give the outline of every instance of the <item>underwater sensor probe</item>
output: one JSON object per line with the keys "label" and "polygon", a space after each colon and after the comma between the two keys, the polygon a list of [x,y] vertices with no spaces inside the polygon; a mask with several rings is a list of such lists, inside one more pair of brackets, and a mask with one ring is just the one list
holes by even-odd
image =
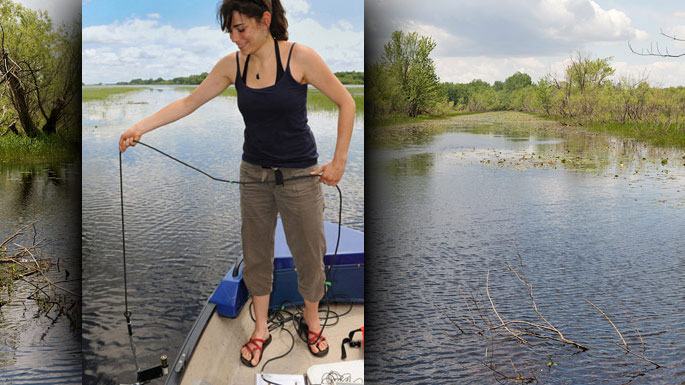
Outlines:
{"label": "underwater sensor probe", "polygon": [[131,385],[140,385],[145,384],[154,379],[156,379],[168,374],[168,368],[167,355],[164,354],[160,356],[160,365],[150,368],[141,370],[137,358],[133,337],[131,317],[132,315],[128,308],[128,297],[126,267],[126,256],[124,218],[123,189],[122,160],[122,154],[120,151],[119,156],[120,182],[120,192],[122,236],[122,248],[123,254],[125,297],[125,310],[124,314],[126,321],[130,345],[135,365],[136,366],[137,382]]}

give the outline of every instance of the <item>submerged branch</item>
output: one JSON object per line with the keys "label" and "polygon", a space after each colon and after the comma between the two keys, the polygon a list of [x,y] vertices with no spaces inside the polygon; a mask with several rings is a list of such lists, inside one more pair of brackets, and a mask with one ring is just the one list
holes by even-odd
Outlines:
{"label": "submerged branch", "polygon": [[[618,335],[624,345],[622,346],[617,343],[615,343],[618,347],[622,349],[626,352],[647,362],[654,365],[659,368],[663,366],[641,355],[632,351],[626,342],[621,333],[609,316],[597,306],[587,299],[584,300],[587,302],[600,312],[608,321],[612,326]],[[641,335],[640,337],[641,341],[642,339]],[[644,350],[644,344],[643,347]]]}
{"label": "submerged branch", "polygon": [[[548,341],[573,347],[582,351],[589,351],[590,347],[570,339],[544,315],[535,298],[532,285],[526,276],[522,258],[517,249],[518,269],[505,263],[505,269],[515,276],[525,287],[526,301],[530,306],[528,315],[524,314],[526,307],[516,308],[518,310],[512,315],[502,314],[496,305],[496,293],[492,293],[490,289],[491,269],[487,269],[483,290],[458,290],[463,300],[463,312],[452,318],[444,309],[439,308],[450,322],[461,333],[453,337],[469,335],[482,340],[485,344],[485,359],[478,361],[493,374],[499,384],[510,381],[525,382],[538,381],[535,376],[521,374],[512,359],[505,364],[500,357],[496,366],[494,351],[496,344],[516,342],[526,346],[533,351],[547,345],[542,341]],[[659,368],[663,366],[637,352],[633,351],[616,324],[605,312],[586,298],[585,300],[603,315],[618,335],[621,343],[615,343],[624,351]],[[639,338],[643,354],[646,350],[645,343],[638,327],[631,315],[631,320]],[[515,375],[507,374],[510,370],[505,367],[510,363]],[[537,324],[535,318],[542,320]],[[550,361],[549,366],[556,365]]]}
{"label": "submerged branch", "polygon": [[[22,227],[0,243],[0,293],[6,293],[7,300],[0,299],[0,306],[7,304],[12,300],[12,295],[15,289],[15,281],[21,281],[33,287],[33,291],[25,298],[35,301],[38,306],[38,313],[51,319],[50,314],[54,310],[57,318],[64,314],[76,325],[80,306],[76,306],[80,301],[81,295],[61,285],[64,281],[55,282],[46,274],[52,263],[47,259],[43,257],[42,248],[46,243],[46,238],[39,239],[35,223],[31,223]],[[32,231],[27,231],[30,227]]]}

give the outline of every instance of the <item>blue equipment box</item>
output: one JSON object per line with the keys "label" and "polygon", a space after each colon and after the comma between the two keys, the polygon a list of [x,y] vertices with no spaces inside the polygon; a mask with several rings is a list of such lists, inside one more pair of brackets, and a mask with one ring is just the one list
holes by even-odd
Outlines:
{"label": "blue equipment box", "polygon": [[[364,302],[364,233],[344,227],[340,231],[340,243],[334,266],[328,276],[332,284],[328,289],[328,299],[332,302]],[[282,304],[286,306],[299,305],[303,304],[303,300],[297,289],[297,274],[292,257],[287,245],[281,221],[279,219],[276,230],[275,243],[274,273],[273,288],[270,299],[270,309],[279,308]],[[236,318],[249,296],[247,289],[242,279],[242,263],[236,268],[235,263],[229,270],[210,299],[211,302],[216,304],[219,315]],[[324,222],[327,246],[327,250],[323,260],[328,270],[333,260],[333,256],[335,249],[338,232],[338,224]]]}

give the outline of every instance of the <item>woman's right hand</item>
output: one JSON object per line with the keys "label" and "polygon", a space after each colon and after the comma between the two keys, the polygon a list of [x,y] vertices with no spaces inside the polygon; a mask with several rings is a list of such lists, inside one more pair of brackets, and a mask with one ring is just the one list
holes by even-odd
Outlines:
{"label": "woman's right hand", "polygon": [[140,139],[142,135],[134,126],[132,126],[121,134],[119,144],[119,150],[122,154],[129,146],[135,146]]}

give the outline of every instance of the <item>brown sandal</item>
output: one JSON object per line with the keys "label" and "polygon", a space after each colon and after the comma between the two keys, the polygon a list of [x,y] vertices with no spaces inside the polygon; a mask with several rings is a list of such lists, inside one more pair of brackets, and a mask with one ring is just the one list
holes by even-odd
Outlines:
{"label": "brown sandal", "polygon": [[[243,364],[249,367],[256,367],[260,363],[263,356],[265,350],[272,340],[272,336],[271,335],[265,340],[260,339],[256,338],[252,338],[242,346],[245,347],[250,351],[251,355],[250,360],[245,359],[242,355],[242,351],[240,357]],[[252,365],[251,361],[254,357],[254,350],[258,350],[261,352],[259,361],[256,365]],[[260,343],[261,345],[257,344]]]}

